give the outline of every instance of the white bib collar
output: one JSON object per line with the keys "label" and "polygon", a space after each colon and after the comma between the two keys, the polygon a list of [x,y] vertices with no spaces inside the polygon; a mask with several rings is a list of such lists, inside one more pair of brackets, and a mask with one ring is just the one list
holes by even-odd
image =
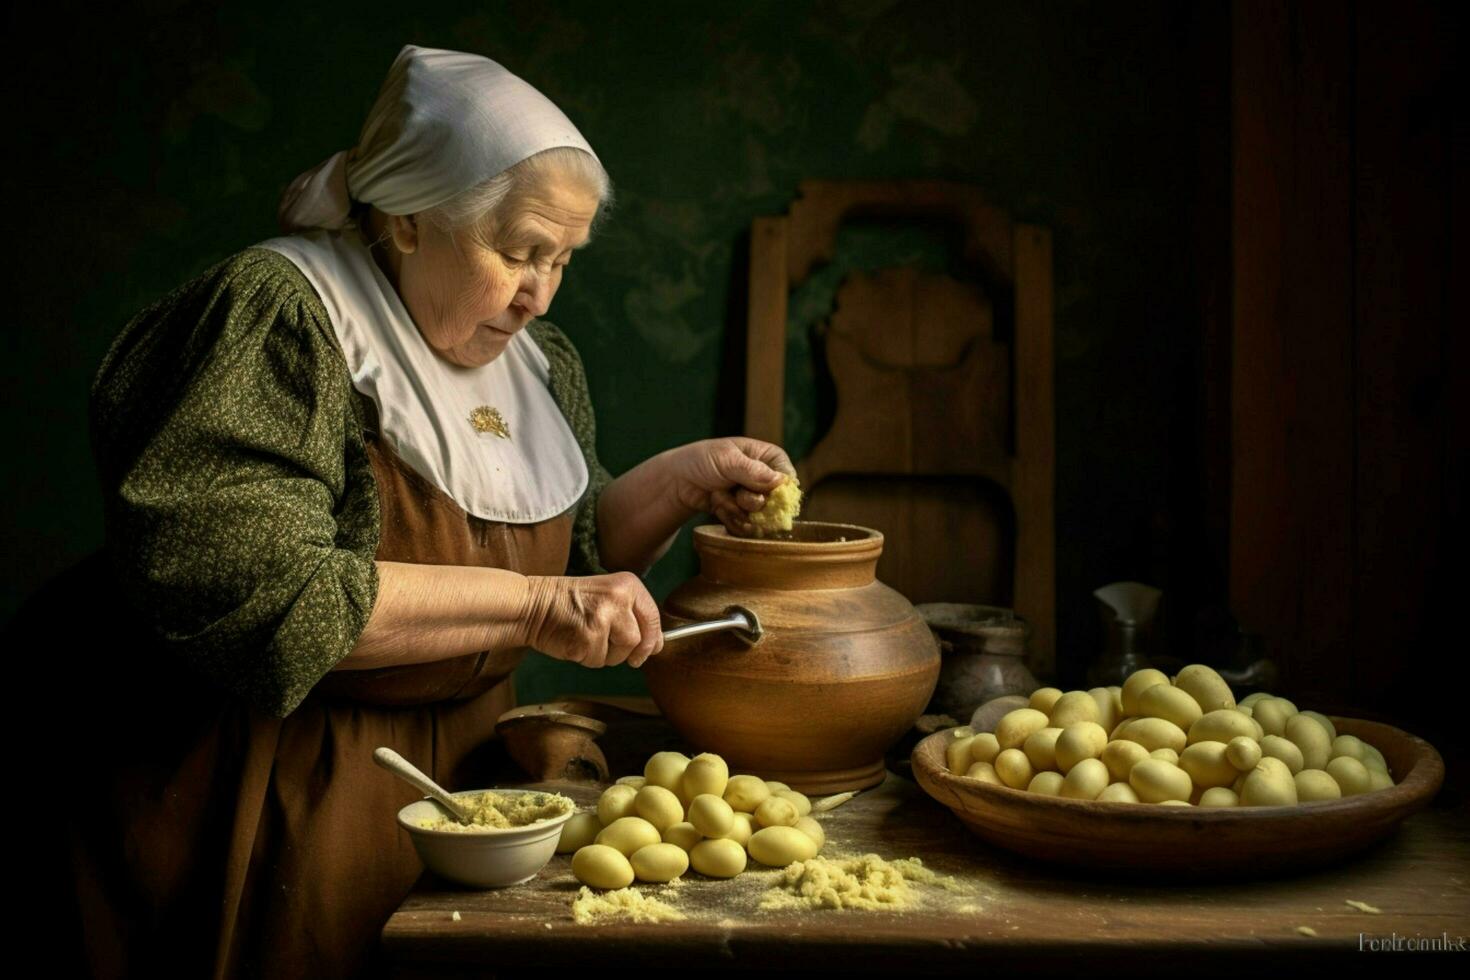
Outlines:
{"label": "white bib collar", "polygon": [[[549,389],[550,361],[523,328],[496,359],[481,367],[465,368],[445,361],[427,345],[395,290],[379,268],[354,227],[339,232],[317,229],[264,241],[256,245],[285,255],[303,272],[321,298],[343,349],[355,388],[372,399],[378,410],[380,433],[404,462],[446,493],[467,512],[482,519],[533,524],[561,514],[579,502],[590,480],[582,450]],[[495,408],[511,432],[509,438],[478,430],[470,418],[481,407]]]}

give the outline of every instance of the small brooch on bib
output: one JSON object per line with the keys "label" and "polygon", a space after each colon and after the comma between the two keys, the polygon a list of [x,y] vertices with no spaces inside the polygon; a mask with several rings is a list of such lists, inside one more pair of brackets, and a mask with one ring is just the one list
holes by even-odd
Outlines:
{"label": "small brooch on bib", "polygon": [[509,439],[510,435],[508,427],[502,416],[496,408],[487,405],[483,405],[474,409],[469,416],[469,422],[477,433],[490,433],[502,438]]}

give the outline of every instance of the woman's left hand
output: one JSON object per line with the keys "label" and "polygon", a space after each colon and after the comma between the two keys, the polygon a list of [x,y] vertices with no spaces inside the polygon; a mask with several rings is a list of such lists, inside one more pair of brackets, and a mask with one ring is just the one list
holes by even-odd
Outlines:
{"label": "woman's left hand", "polygon": [[675,451],[675,465],[672,473],[677,499],[688,509],[713,514],[731,533],[747,535],[754,531],[746,516],[764,506],[767,494],[789,476],[795,477],[795,470],[787,454],[777,445],[751,438],[738,436],[704,440],[686,445]]}

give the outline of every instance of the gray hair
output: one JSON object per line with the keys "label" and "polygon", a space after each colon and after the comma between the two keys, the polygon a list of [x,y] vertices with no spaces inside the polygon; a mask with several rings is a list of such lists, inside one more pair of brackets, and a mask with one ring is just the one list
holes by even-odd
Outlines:
{"label": "gray hair", "polygon": [[572,147],[555,147],[538,153],[428,211],[426,216],[442,230],[450,234],[494,223],[528,194],[537,192],[550,179],[560,176],[580,184],[596,194],[599,204],[592,223],[593,234],[612,204],[612,191],[610,179],[596,158],[580,149]]}
{"label": "gray hair", "polygon": [[[461,192],[449,200],[422,213],[424,217],[456,240],[461,232],[473,230],[480,233],[488,233],[526,197],[537,192],[555,177],[567,178],[595,193],[599,202],[588,234],[593,237],[614,204],[614,193],[608,174],[594,156],[577,147],[555,147],[537,153],[484,181]],[[370,205],[354,201],[354,214],[365,214]]]}

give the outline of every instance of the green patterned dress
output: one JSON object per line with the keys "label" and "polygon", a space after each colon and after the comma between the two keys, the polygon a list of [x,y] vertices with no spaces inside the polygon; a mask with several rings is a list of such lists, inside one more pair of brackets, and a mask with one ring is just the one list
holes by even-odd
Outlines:
{"label": "green patterned dress", "polygon": [[[107,545],[122,592],[133,608],[146,612],[163,643],[199,672],[277,717],[287,716],[319,679],[352,649],[371,612],[377,589],[378,506],[362,430],[369,407],[354,388],[327,313],[309,282],[289,259],[268,249],[244,249],[173,292],[132,320],[109,350],[92,388],[92,439],[104,495]],[[597,552],[595,517],[598,496],[611,477],[596,457],[594,418],[581,359],[566,335],[550,322],[533,321],[527,328],[550,362],[551,390],[585,453],[590,485],[577,510],[568,574],[604,573]]]}

